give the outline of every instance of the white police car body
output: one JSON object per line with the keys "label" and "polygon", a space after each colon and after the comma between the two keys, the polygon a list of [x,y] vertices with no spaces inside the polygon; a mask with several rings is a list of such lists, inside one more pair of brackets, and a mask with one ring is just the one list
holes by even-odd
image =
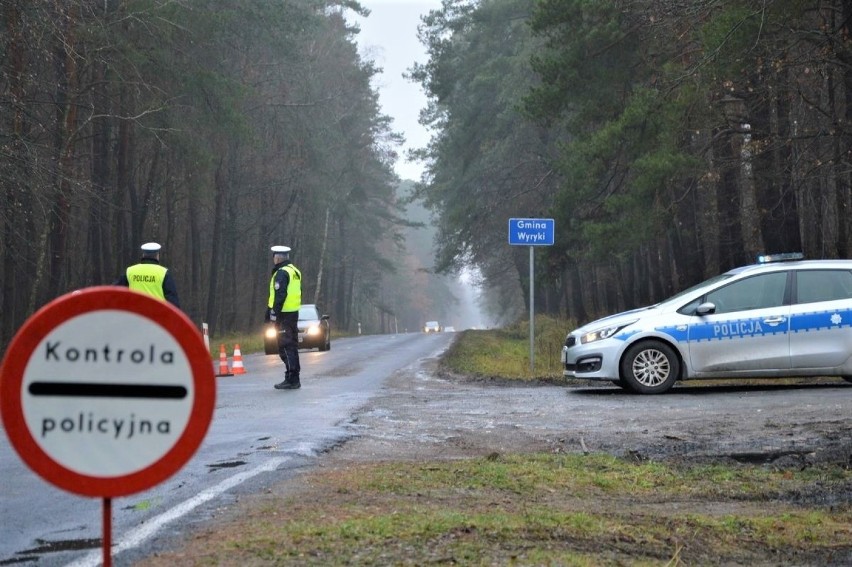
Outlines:
{"label": "white police car body", "polygon": [[840,376],[852,380],[852,260],[779,261],[768,256],[770,262],[736,268],[682,292],[656,305],[607,317],[582,326],[568,334],[562,352],[563,374],[568,377],[612,381],[623,387],[641,393],[661,393],[672,387],[677,380],[708,378],[810,376]]}

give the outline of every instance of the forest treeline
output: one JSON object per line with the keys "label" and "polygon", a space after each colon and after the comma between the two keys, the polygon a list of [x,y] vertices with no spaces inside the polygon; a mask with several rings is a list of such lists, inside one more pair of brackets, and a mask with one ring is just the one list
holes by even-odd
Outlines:
{"label": "forest treeline", "polygon": [[419,152],[429,166],[419,193],[439,215],[438,267],[445,270],[475,263],[490,294],[492,306],[517,315],[528,296],[529,250],[524,246],[507,246],[507,219],[517,217],[554,218],[556,245],[535,249],[536,311],[565,315],[581,320],[651,303],[729,268],[754,262],[759,253],[802,251],[809,258],[849,257],[852,250],[852,3],[845,0],[483,0],[479,2],[446,1],[423,22],[420,31],[430,59],[410,71],[431,97],[423,119],[436,133],[429,147]]}
{"label": "forest treeline", "polygon": [[[418,184],[400,183],[393,171],[401,138],[379,107],[375,63],[359,57],[351,15],[368,13],[355,0],[0,0],[0,347],[39,306],[70,290],[113,282],[147,240],[162,242],[164,262],[175,274],[185,311],[217,332],[252,331],[262,322],[272,243],[289,245],[306,278],[305,302],[320,301],[339,329],[379,332],[418,328],[424,318],[441,318],[453,291],[431,273],[472,269],[486,291],[489,311],[507,321],[523,315],[529,290],[529,251],[507,243],[507,220],[514,217],[555,218],[556,244],[535,249],[536,312],[583,319],[653,302],[732,266],[753,262],[758,253],[801,251],[810,258],[848,257],[852,246],[852,122],[852,5],[844,0],[447,0],[423,18],[419,33],[429,59],[412,65],[408,76],[429,95],[420,120],[432,130],[431,142],[414,153],[427,169]],[[426,261],[405,245],[415,232],[407,211],[410,197],[430,208],[436,222],[435,258]]]}
{"label": "forest treeline", "polygon": [[[431,306],[428,265],[405,255],[401,231],[410,229],[397,195],[399,181],[392,170],[401,139],[381,110],[371,81],[379,69],[359,56],[351,16],[366,13],[357,2],[309,0],[191,0],[2,0],[0,11],[0,285],[0,346],[5,345],[29,314],[57,296],[85,286],[112,284],[128,265],[139,260],[141,243],[158,240],[163,246],[162,260],[176,278],[184,311],[197,323],[208,322],[212,333],[255,330],[262,324],[271,266],[270,245],[286,244],[305,277],[304,302],[319,302],[337,329],[375,332],[419,327]],[[395,272],[417,273],[419,280],[400,286]]]}

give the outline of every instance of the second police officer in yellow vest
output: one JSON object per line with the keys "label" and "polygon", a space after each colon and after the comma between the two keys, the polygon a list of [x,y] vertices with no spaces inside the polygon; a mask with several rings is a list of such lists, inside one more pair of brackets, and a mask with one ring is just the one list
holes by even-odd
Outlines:
{"label": "second police officer in yellow vest", "polygon": [[266,322],[274,322],[278,332],[278,341],[279,355],[286,367],[285,380],[274,385],[276,389],[300,389],[300,364],[298,350],[298,315],[301,304],[301,290],[302,274],[290,261],[290,247],[277,245],[271,247],[274,265],[269,286],[269,296],[265,318]]}
{"label": "second police officer in yellow vest", "polygon": [[132,290],[145,293],[161,300],[167,301],[179,309],[180,304],[174,279],[168,269],[160,264],[159,256],[161,245],[155,242],[148,242],[141,246],[141,258],[139,263],[129,266],[124,273],[116,280],[115,285],[128,287]]}

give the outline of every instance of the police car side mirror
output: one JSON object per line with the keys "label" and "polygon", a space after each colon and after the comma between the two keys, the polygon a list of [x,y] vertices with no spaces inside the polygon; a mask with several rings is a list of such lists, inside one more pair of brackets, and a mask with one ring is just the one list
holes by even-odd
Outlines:
{"label": "police car side mirror", "polygon": [[702,316],[715,313],[717,308],[715,304],[711,302],[706,302],[699,305],[696,309],[695,313]]}

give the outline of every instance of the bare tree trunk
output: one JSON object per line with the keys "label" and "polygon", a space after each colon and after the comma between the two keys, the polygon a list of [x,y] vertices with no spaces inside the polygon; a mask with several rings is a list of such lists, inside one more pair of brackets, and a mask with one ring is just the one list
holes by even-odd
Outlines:
{"label": "bare tree trunk", "polygon": [[[852,145],[852,133],[847,129],[843,134],[835,137],[836,146],[835,153],[840,159],[835,169],[838,179],[838,198],[840,225],[838,252],[840,257],[847,258],[852,254],[852,204],[852,156],[848,153]],[[838,116],[847,126],[852,124],[852,55],[847,51],[844,62],[846,67],[837,71],[841,76],[839,81],[842,89],[841,104],[838,111]],[[852,37],[852,3],[842,0],[837,1],[841,8],[840,17],[844,37],[848,38]]]}
{"label": "bare tree trunk", "polygon": [[[188,205],[187,242],[188,240],[187,251],[190,260],[185,264],[189,267],[189,272],[186,276],[186,280],[194,287],[189,303],[190,309],[200,311],[202,305],[206,305],[208,291],[205,286],[196,284],[203,281],[203,262],[202,258],[206,255],[204,251],[206,247],[202,245],[201,238],[199,217],[201,213],[198,201],[197,191],[195,187],[189,187]],[[201,321],[209,323],[205,312]]]}
{"label": "bare tree trunk", "polygon": [[[729,183],[733,184],[737,195],[740,242],[742,253],[748,261],[753,261],[759,254],[764,252],[764,246],[760,230],[761,226],[755,191],[753,157],[752,128],[745,100],[729,97],[724,100],[725,112],[731,131],[729,138],[731,149],[730,155],[732,162],[736,164],[736,173],[729,176]],[[734,260],[734,264],[739,262]]]}
{"label": "bare tree trunk", "polygon": [[224,171],[224,165],[225,157],[220,157],[215,176],[214,188],[215,194],[215,202],[213,222],[212,239],[210,245],[211,263],[208,275],[208,296],[206,310],[204,316],[210,325],[218,333],[221,320],[219,313],[219,299],[217,291],[220,279],[219,274],[222,269],[220,258],[220,253],[224,219],[224,209],[226,193],[226,182]]}
{"label": "bare tree trunk", "polygon": [[569,297],[570,303],[570,314],[575,317],[578,321],[586,321],[588,316],[583,299],[582,286],[579,267],[575,260],[570,260],[566,270],[570,293]]}
{"label": "bare tree trunk", "polygon": [[[114,209],[118,212],[115,230],[116,237],[115,247],[118,251],[119,265],[127,262],[136,248],[139,236],[133,232],[132,222],[128,227],[128,218],[135,204],[135,192],[130,172],[132,125],[129,120],[119,120],[116,156],[116,186],[114,194]],[[126,113],[130,105],[129,100],[128,87],[122,85],[119,97],[119,109],[121,113]],[[130,208],[128,213],[128,198]]]}
{"label": "bare tree trunk", "polygon": [[[28,190],[25,183],[15,184],[19,168],[11,171],[4,191],[5,197],[0,205],[0,217],[3,227],[3,241],[1,247],[3,258],[2,306],[0,310],[0,346],[7,344],[21,320],[18,312],[15,281],[18,276],[18,256],[25,253],[27,249],[16,247],[16,220],[19,212],[25,211],[18,195]],[[20,164],[26,163],[22,141],[24,120],[23,103],[24,58],[21,28],[20,12],[15,2],[8,2],[5,7],[5,16],[8,31],[5,50],[8,55],[10,68],[9,83],[9,92],[13,106],[12,121],[10,128],[12,136],[12,154]],[[23,181],[24,172],[21,167],[20,175]]]}
{"label": "bare tree trunk", "polygon": [[[351,300],[354,287],[354,279],[350,282],[348,278],[347,262],[341,261],[336,267],[338,285],[334,296],[334,303],[338,306],[341,319],[341,324],[344,329],[348,329],[350,322],[352,306]],[[338,229],[339,241],[341,244],[341,257],[345,257],[345,254],[348,247],[346,237],[346,220],[342,218],[338,220]]]}
{"label": "bare tree trunk", "polygon": [[718,132],[713,136],[714,141],[713,148],[714,169],[719,172],[715,194],[716,198],[717,221],[719,222],[718,237],[719,260],[721,271],[742,264],[742,241],[740,217],[740,194],[738,190],[737,177],[738,162],[732,152],[732,146],[728,135],[723,132]]}
{"label": "bare tree trunk", "polygon": [[77,108],[76,93],[78,86],[75,27],[77,23],[78,4],[73,3],[68,6],[68,14],[65,20],[65,32],[64,45],[60,46],[57,59],[62,61],[60,76],[62,77],[57,95],[58,106],[57,111],[62,113],[62,117],[58,147],[60,147],[54,208],[51,230],[51,265],[48,269],[49,279],[48,297],[54,297],[64,290],[67,275],[68,255],[67,242],[72,186],[77,119]]}
{"label": "bare tree trunk", "polygon": [[[820,201],[821,208],[822,246],[820,257],[825,258],[837,258],[839,241],[838,194],[837,168],[832,165],[837,135],[823,138],[818,144],[820,155],[828,156],[820,170],[819,175],[822,197]],[[820,127],[820,132],[830,132],[833,124],[837,124],[837,116],[835,112],[835,83],[832,70],[826,68],[824,89],[822,89],[821,102],[824,108],[830,109],[832,115],[821,118],[822,123]]]}
{"label": "bare tree trunk", "polygon": [[88,279],[90,284],[108,283],[115,275],[107,272],[113,268],[113,245],[110,233],[112,225],[110,221],[111,215],[109,210],[110,198],[110,146],[109,142],[110,122],[106,117],[109,113],[109,102],[106,85],[106,68],[104,62],[99,60],[93,64],[93,102],[95,106],[93,113],[103,115],[93,120],[93,130],[91,142],[92,163],[91,172],[92,197],[89,209],[88,258]]}
{"label": "bare tree trunk", "polygon": [[[158,144],[154,144],[149,170],[145,179],[144,192],[140,197],[134,189],[130,191],[131,198],[135,205],[131,213],[133,232],[135,236],[134,241],[134,247],[138,246],[143,240],[162,239],[164,235],[160,231],[158,226],[159,218],[158,214],[160,198],[159,183],[158,177],[162,147]],[[152,226],[145,231],[148,224],[149,212],[153,218]],[[135,190],[136,185],[132,186]]]}
{"label": "bare tree trunk", "polygon": [[720,228],[718,203],[719,199],[717,193],[720,176],[716,167],[716,161],[714,153],[714,146],[710,132],[702,129],[701,133],[696,134],[693,140],[693,147],[698,155],[706,155],[707,171],[696,180],[694,198],[696,242],[700,244],[701,248],[693,253],[700,252],[703,259],[701,278],[705,279],[717,274],[721,271],[720,253],[720,239],[719,232]]}
{"label": "bare tree trunk", "polygon": [[[237,331],[237,303],[241,298],[238,292],[238,279],[242,279],[239,272],[236,268],[238,259],[236,250],[239,239],[236,229],[236,215],[239,205],[239,195],[234,191],[228,190],[225,200],[227,204],[226,210],[223,211],[225,224],[223,231],[223,240],[221,245],[223,265],[221,287],[226,293],[226,297],[220,300],[222,304],[219,310],[225,315],[224,321],[220,321],[224,329],[230,332]],[[239,168],[239,147],[235,144],[231,144],[229,154],[226,189],[238,184]]]}
{"label": "bare tree trunk", "polygon": [[322,284],[323,272],[325,256],[327,248],[330,214],[330,210],[327,206],[325,213],[325,218],[322,242],[316,281],[316,285],[313,303],[318,305],[320,296]]}
{"label": "bare tree trunk", "polygon": [[74,152],[73,140],[76,121],[76,105],[72,95],[77,85],[74,32],[77,4],[71,4],[66,12],[62,4],[57,2],[55,7],[61,26],[61,37],[57,37],[54,53],[54,60],[56,77],[55,106],[56,119],[53,140],[54,159],[53,178],[53,193],[50,198],[50,209],[39,244],[40,253],[35,270],[35,280],[29,301],[29,312],[34,311],[38,304],[59,294],[64,281],[66,261],[66,244],[71,187],[70,182]]}

